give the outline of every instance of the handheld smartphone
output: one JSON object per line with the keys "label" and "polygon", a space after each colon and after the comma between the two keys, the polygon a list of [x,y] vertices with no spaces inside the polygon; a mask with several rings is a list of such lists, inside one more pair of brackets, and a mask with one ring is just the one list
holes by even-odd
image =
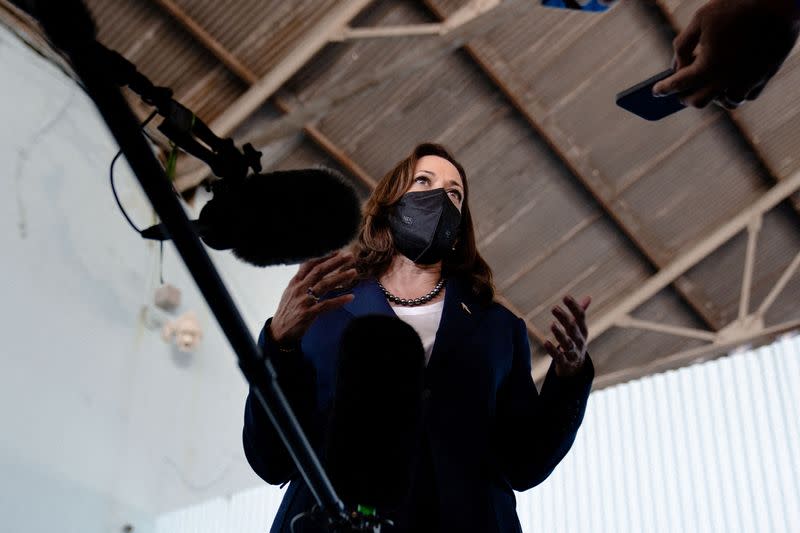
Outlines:
{"label": "handheld smartphone", "polygon": [[577,10],[592,12],[603,12],[609,9],[615,4],[617,0],[541,0],[541,4],[546,7]]}
{"label": "handheld smartphone", "polygon": [[668,96],[657,97],[652,94],[652,88],[658,82],[674,74],[674,69],[668,69],[616,95],[616,102],[618,106],[649,121],[656,121],[673,114],[686,107],[681,103],[677,94]]}

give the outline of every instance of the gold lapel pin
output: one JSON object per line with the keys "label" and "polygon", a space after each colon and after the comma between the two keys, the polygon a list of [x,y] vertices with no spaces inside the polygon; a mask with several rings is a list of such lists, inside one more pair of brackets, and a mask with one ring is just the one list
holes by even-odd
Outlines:
{"label": "gold lapel pin", "polygon": [[466,305],[466,304],[462,302],[461,305],[464,310],[467,314],[471,315],[471,311],[469,309]]}

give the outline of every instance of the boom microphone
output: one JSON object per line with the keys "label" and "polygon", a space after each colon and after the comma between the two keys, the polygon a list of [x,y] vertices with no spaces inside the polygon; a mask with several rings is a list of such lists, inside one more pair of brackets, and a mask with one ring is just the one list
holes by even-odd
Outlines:
{"label": "boom microphone", "polygon": [[412,327],[395,317],[374,315],[353,319],[342,337],[332,415],[329,428],[326,455],[328,472],[334,486],[347,506],[361,505],[375,508],[380,516],[385,516],[401,506],[410,492],[415,459],[420,439],[424,369],[424,352],[420,338]]}
{"label": "boom microphone", "polygon": [[[356,235],[361,219],[360,201],[354,189],[341,174],[327,168],[276,171],[265,174],[255,174],[240,180],[219,180],[213,184],[214,196],[203,208],[194,225],[201,238],[209,247],[219,250],[232,249],[235,256],[248,263],[260,267],[272,265],[296,263],[337,250],[348,244]],[[149,239],[164,240],[170,239],[164,226],[160,224],[143,230],[142,236]]]}

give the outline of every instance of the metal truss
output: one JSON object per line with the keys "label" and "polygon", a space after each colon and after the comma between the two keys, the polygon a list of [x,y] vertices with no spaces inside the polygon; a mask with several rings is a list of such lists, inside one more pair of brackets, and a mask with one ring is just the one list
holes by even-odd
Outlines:
{"label": "metal truss", "polygon": [[[708,341],[705,345],[658,358],[646,364],[603,375],[595,381],[595,388],[599,388],[647,374],[718,357],[744,345],[760,345],[770,342],[780,335],[800,329],[800,319],[766,327],[764,317],[790,280],[800,268],[800,250],[784,271],[768,294],[755,310],[751,310],[752,283],[758,238],[765,213],[787,199],[800,188],[800,171],[776,184],[749,207],[717,229],[684,254],[677,258],[592,324],[592,334],[595,339],[613,327],[638,329]],[[744,259],[744,269],[740,293],[740,304],[737,318],[717,332],[688,328],[637,319],[630,314],[637,308],[742,231],[747,231],[748,239]]]}

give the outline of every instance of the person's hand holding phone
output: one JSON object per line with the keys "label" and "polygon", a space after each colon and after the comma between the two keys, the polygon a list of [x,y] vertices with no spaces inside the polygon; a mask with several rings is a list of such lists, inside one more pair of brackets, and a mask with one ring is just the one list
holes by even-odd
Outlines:
{"label": "person's hand holding phone", "polygon": [[800,27],[800,7],[797,0],[711,0],[697,11],[689,25],[677,36],[673,43],[675,54],[674,74],[653,86],[653,95],[660,96],[680,94],[680,99],[685,105],[702,108],[714,101],[732,110],[746,100],[754,100],[780,68],[797,40]]}

